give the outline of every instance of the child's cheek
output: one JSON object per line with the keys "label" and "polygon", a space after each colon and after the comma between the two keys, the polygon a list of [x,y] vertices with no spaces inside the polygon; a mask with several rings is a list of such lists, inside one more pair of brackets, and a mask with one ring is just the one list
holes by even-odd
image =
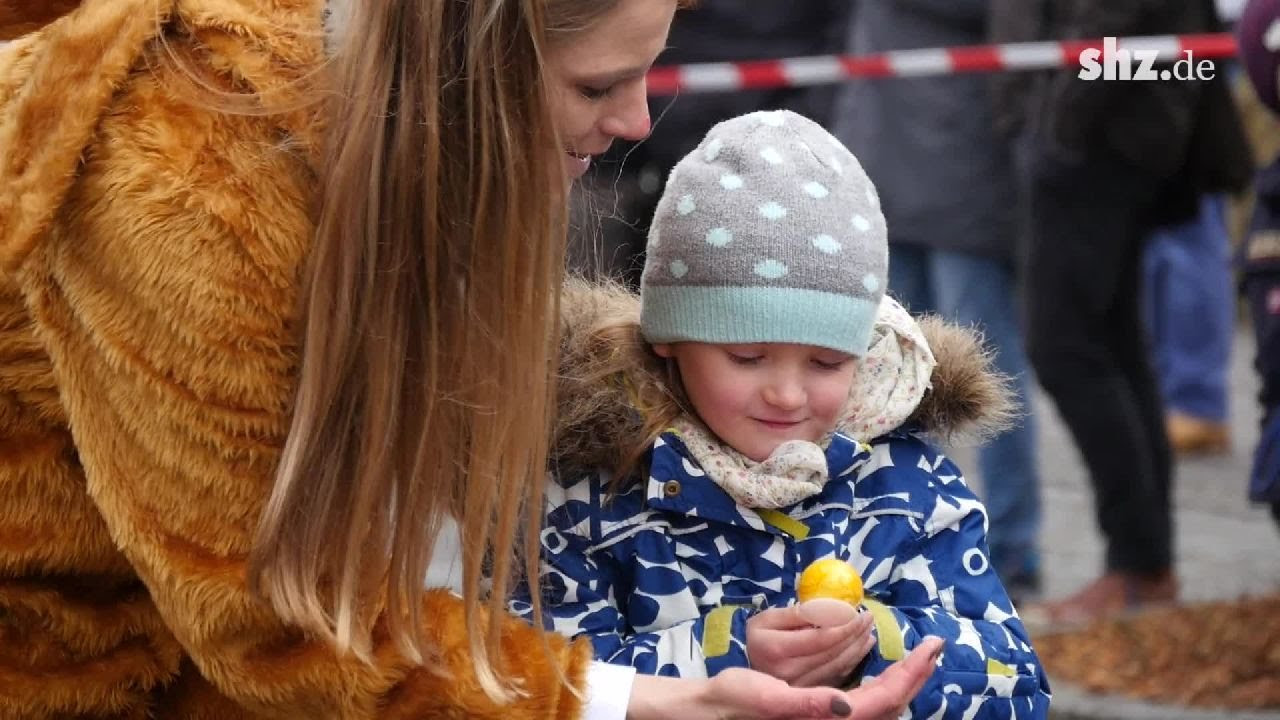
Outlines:
{"label": "child's cheek", "polygon": [[841,412],[845,406],[851,392],[856,374],[856,370],[848,369],[831,378],[830,383],[825,385],[821,396],[820,407],[814,407],[815,411],[823,420],[827,424],[833,427],[840,417]]}

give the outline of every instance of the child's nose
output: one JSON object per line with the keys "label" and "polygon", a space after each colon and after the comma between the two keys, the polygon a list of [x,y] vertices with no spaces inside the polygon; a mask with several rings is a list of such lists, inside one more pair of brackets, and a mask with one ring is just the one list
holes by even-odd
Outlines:
{"label": "child's nose", "polygon": [[765,388],[764,397],[765,401],[776,408],[787,410],[801,409],[806,401],[806,394],[802,384],[789,378],[777,378]]}

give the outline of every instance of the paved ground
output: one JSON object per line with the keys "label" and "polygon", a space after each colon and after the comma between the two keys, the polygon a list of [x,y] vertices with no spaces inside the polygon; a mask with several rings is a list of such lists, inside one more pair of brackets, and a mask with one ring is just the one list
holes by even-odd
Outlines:
{"label": "paved ground", "polygon": [[[1253,354],[1252,339],[1242,331],[1236,337],[1230,382],[1232,423],[1235,443],[1232,454],[1224,457],[1179,461],[1176,472],[1177,564],[1186,601],[1225,599],[1280,590],[1280,534],[1266,509],[1248,504],[1245,493],[1252,448],[1257,439],[1256,378],[1250,365]],[[1102,544],[1093,519],[1092,498],[1082,461],[1050,401],[1042,394],[1035,399],[1034,410],[1039,413],[1041,465],[1045,514],[1042,544],[1047,595],[1055,597],[1067,594],[1095,577],[1101,570]],[[1069,717],[1162,717],[1158,711],[1131,709],[1112,715],[1081,711]],[[971,450],[957,449],[954,454],[968,474],[974,472]],[[1062,699],[1075,710],[1082,707],[1081,699],[1068,691]],[[1096,704],[1083,706],[1120,708],[1115,703]],[[1057,711],[1055,717],[1068,717]]]}
{"label": "paved ground", "polygon": [[[1257,439],[1256,378],[1250,364],[1253,356],[1252,339],[1243,331],[1236,336],[1230,380],[1231,419],[1235,441],[1232,454],[1223,457],[1181,460],[1176,466],[1175,494],[1178,568],[1187,600],[1224,599],[1280,589],[1280,534],[1265,508],[1247,503],[1245,493],[1252,449]],[[1045,519],[1042,544],[1048,595],[1059,595],[1072,591],[1101,572],[1102,544],[1093,520],[1092,495],[1081,458],[1047,397],[1037,396],[1034,407],[1040,418],[1040,445]]]}

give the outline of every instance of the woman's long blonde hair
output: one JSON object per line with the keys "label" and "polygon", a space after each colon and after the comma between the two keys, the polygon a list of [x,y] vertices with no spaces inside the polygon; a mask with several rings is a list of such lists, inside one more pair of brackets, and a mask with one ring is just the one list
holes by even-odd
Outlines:
{"label": "woman's long blonde hair", "polygon": [[518,535],[522,535],[525,573],[534,578],[553,391],[558,306],[565,242],[563,152],[552,121],[544,60],[547,46],[582,31],[614,7],[617,0],[373,0],[352,2],[334,53],[321,204],[303,295],[301,365],[292,423],[251,559],[250,582],[287,619],[331,640],[341,650],[369,657],[376,621],[406,657],[419,662],[432,656],[420,615],[422,589],[435,539],[446,515],[457,517],[462,539],[466,617],[478,679],[496,697],[504,687],[493,667]]}

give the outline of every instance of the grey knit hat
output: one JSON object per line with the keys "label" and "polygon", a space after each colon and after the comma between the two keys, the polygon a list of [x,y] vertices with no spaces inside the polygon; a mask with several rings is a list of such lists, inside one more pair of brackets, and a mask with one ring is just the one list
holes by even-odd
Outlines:
{"label": "grey knit hat", "polygon": [[874,187],[855,157],[819,124],[787,110],[750,113],[715,125],[697,148],[678,163],[672,171],[652,222],[642,283],[641,331],[650,343],[693,341],[713,343],[781,342],[820,346],[862,356],[867,350],[875,317],[886,284],[888,259],[886,225]]}

